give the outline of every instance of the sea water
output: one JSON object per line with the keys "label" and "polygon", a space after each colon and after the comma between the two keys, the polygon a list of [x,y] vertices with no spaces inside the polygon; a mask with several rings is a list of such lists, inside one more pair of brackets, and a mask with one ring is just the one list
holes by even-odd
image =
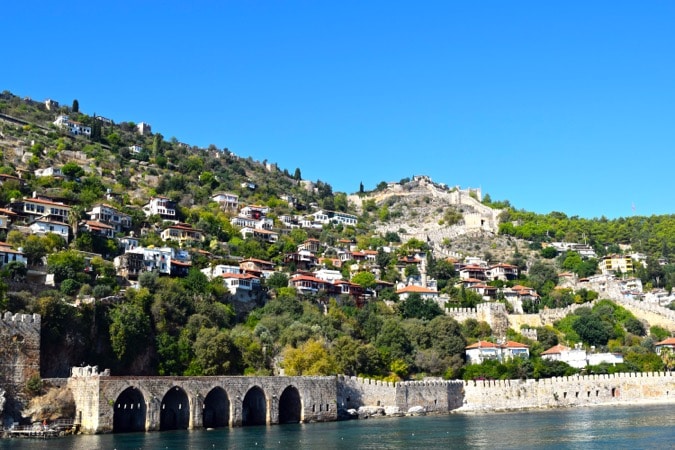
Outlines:
{"label": "sea water", "polygon": [[0,449],[40,449],[61,450],[84,449],[148,449],[159,450],[182,449],[316,449],[320,450],[341,449],[425,449],[429,448],[470,449],[675,449],[675,405],[634,406],[577,408],[502,413],[470,414],[372,419],[341,422],[234,428],[211,430],[113,434],[89,436],[74,436],[48,440],[22,439],[0,440]]}

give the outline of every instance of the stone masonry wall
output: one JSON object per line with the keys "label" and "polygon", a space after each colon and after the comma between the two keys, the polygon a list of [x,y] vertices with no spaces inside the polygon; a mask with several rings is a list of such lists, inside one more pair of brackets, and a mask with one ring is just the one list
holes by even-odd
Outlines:
{"label": "stone masonry wall", "polygon": [[191,429],[203,427],[202,414],[205,398],[213,388],[219,387],[224,390],[230,403],[230,426],[240,426],[242,422],[243,400],[250,389],[257,386],[265,392],[266,410],[266,422],[271,425],[279,422],[279,399],[286,388],[293,387],[298,390],[301,400],[301,421],[306,422],[331,421],[337,420],[337,392],[335,377],[247,377],[243,376],[193,377],[114,377],[94,373],[84,376],[72,376],[69,380],[68,384],[73,393],[76,405],[76,416],[84,433],[100,433],[111,432],[113,428],[114,404],[122,392],[131,387],[140,391],[146,404],[146,431],[156,431],[160,427],[160,408],[165,395],[172,389],[181,389],[187,394]]}
{"label": "stone masonry wall", "polygon": [[463,381],[434,380],[398,382],[394,383],[357,377],[338,376],[338,406],[343,409],[357,409],[362,406],[377,406],[398,412],[407,412],[410,408],[422,406],[426,412],[447,412],[461,406],[463,402]]}
{"label": "stone masonry wall", "polygon": [[605,405],[621,403],[634,404],[643,401],[654,401],[675,402],[675,374],[667,372],[665,373],[629,373],[606,375],[575,376],[535,380],[520,380],[466,381],[464,388],[464,405],[460,410],[469,411],[490,411],[599,405]]}
{"label": "stone masonry wall", "polygon": [[0,319],[0,390],[5,390],[6,403],[4,409],[4,421],[12,417],[18,418],[23,406],[26,401],[25,392],[26,383],[31,377],[40,375],[40,327],[41,319],[39,315],[17,314],[6,312]]}

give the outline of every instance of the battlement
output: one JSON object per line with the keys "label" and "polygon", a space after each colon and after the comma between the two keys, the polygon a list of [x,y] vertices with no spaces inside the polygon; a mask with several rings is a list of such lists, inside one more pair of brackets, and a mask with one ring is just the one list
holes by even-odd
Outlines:
{"label": "battlement", "polygon": [[14,314],[8,311],[7,313],[6,311],[2,317],[3,321],[10,324],[13,323],[33,323],[39,325],[41,322],[41,316],[38,314]]}
{"label": "battlement", "polygon": [[477,309],[475,308],[446,308],[446,314],[451,315],[455,314],[460,315],[476,315],[477,313]]}
{"label": "battlement", "polygon": [[83,366],[81,367],[71,367],[71,377],[96,377],[101,376],[110,377],[110,369],[106,369],[100,373],[98,366]]}

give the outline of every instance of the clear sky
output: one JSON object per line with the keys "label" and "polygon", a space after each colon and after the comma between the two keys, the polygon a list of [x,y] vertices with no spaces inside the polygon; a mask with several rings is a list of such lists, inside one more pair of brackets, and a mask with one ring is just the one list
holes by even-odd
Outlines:
{"label": "clear sky", "polygon": [[2,7],[3,48],[0,65],[0,89],[38,100],[51,98],[67,105],[77,98],[82,112],[124,121],[149,122],[154,131],[193,145],[226,148],[241,156],[274,162],[292,172],[301,167],[303,179],[328,181],[336,191],[356,192],[361,181],[370,190],[381,181],[395,181],[420,173],[451,186],[480,187],[494,199],[509,200],[515,207],[542,213],[554,211],[591,218],[675,213],[675,1],[658,1],[399,1],[237,0],[205,1],[25,1],[5,1]]}

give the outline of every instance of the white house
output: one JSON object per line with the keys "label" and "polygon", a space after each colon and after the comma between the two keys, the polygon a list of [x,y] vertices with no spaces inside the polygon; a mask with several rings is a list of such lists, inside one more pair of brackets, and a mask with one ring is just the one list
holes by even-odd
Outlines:
{"label": "white house", "polygon": [[91,136],[91,127],[85,125],[79,122],[71,121],[67,115],[60,115],[53,123],[59,127],[67,129],[71,135],[80,135]]}
{"label": "white house", "polygon": [[279,235],[278,233],[265,229],[245,227],[240,230],[241,235],[245,239],[251,237],[270,243],[274,243],[278,241]]}
{"label": "white house", "polygon": [[52,221],[46,218],[39,218],[32,223],[29,227],[33,234],[40,235],[44,235],[48,233],[52,233],[63,237],[66,242],[68,242],[69,238],[70,227],[66,224],[61,222]]}
{"label": "white house", "polygon": [[221,275],[224,284],[232,294],[236,296],[241,300],[244,293],[251,293],[260,287],[260,278],[250,274],[225,273]]}
{"label": "white house", "polygon": [[205,274],[208,279],[210,280],[214,278],[223,276],[225,274],[238,274],[242,273],[240,266],[224,265],[220,264],[212,267],[208,267],[200,270]]}
{"label": "white house", "polygon": [[212,200],[218,203],[225,209],[229,209],[236,210],[239,204],[239,199],[238,195],[230,193],[222,192],[214,194],[211,198]]}
{"label": "white house", "polygon": [[115,232],[120,232],[124,229],[130,229],[132,224],[130,215],[121,212],[115,208],[106,204],[100,203],[93,206],[92,210],[86,213],[92,221],[97,221],[112,226]]}
{"label": "white house", "polygon": [[355,226],[358,222],[357,216],[341,212],[332,211],[326,210],[319,210],[313,214],[315,221],[323,224],[327,224],[331,223]]}
{"label": "white house", "polygon": [[61,168],[51,166],[49,167],[40,169],[36,169],[34,172],[35,176],[39,178],[42,177],[49,177],[47,176],[56,177],[62,177],[64,176],[62,172]]}
{"label": "white house", "polygon": [[666,339],[655,344],[655,350],[658,355],[661,355],[664,349],[670,349],[670,351],[675,353],[675,337],[671,337]]}
{"label": "white house", "polygon": [[12,249],[9,245],[0,242],[0,268],[11,262],[20,262],[27,266],[27,259],[24,254],[20,251]]}
{"label": "white house", "polygon": [[508,341],[502,344],[497,344],[481,340],[465,348],[466,358],[468,364],[480,364],[487,360],[496,360],[501,362],[518,357],[527,359],[529,356],[529,346],[524,344],[512,341]]}
{"label": "white house", "polygon": [[143,207],[143,211],[145,212],[146,216],[158,215],[164,219],[171,220],[176,220],[176,206],[175,202],[166,197],[160,196],[155,197],[151,197],[150,202]]}
{"label": "white house", "polygon": [[34,197],[32,198],[24,198],[21,203],[21,212],[23,215],[28,217],[29,221],[39,218],[45,218],[47,217],[53,221],[68,223],[68,216],[71,208],[63,203]]}
{"label": "white house", "polygon": [[400,300],[405,300],[412,294],[419,294],[423,300],[429,299],[436,300],[440,294],[437,291],[426,287],[415,285],[409,285],[395,291],[399,296]]}
{"label": "white house", "polygon": [[541,353],[542,359],[557,361],[562,361],[575,368],[580,369],[584,368],[589,365],[598,365],[603,363],[616,364],[623,363],[623,356],[611,353],[589,353],[583,348],[581,344],[577,344],[572,348],[559,344]]}

